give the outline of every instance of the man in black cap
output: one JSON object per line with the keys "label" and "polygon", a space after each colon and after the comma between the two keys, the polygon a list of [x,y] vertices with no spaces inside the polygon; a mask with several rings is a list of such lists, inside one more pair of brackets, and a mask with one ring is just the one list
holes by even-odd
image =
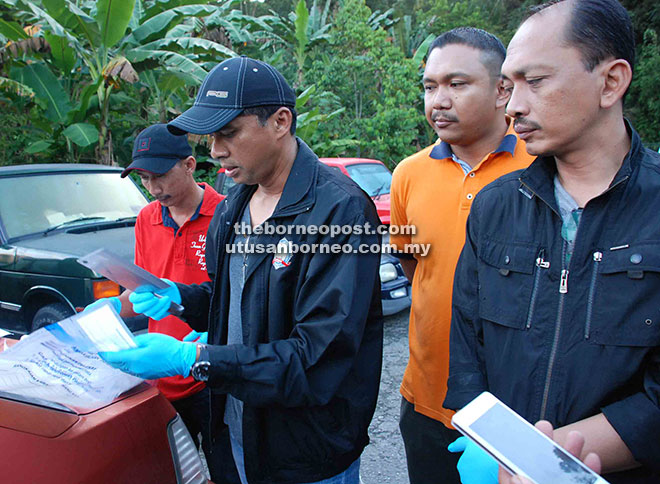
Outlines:
{"label": "man in black cap", "polygon": [[242,483],[359,483],[359,458],[368,440],[367,430],[376,405],[382,357],[382,320],[378,271],[380,240],[374,229],[379,223],[373,202],[352,180],[321,164],[307,145],[295,135],[295,95],[280,73],[268,64],[240,56],[223,62],[213,69],[202,84],[193,107],[168,125],[174,133],[211,134],[213,143],[211,154],[238,184],[217,209],[207,235],[207,268],[211,282],[198,285],[173,284],[156,297],[148,288],[130,295],[136,311],[153,316],[167,310],[172,299],[186,307],[182,317],[197,331],[208,331],[208,345],[196,345],[149,334],[139,337],[137,349],[101,354],[114,367],[148,378],[191,374],[211,387],[213,422],[228,425],[233,455]]}
{"label": "man in black cap", "polygon": [[[193,178],[196,162],[186,136],[176,136],[170,133],[165,124],[157,124],[142,130],[135,139],[131,164],[120,174],[123,178],[135,169],[143,185],[155,199],[138,214],[135,227],[135,263],[158,276],[186,284],[198,284],[208,281],[205,258],[205,244],[207,231],[216,207],[223,198],[211,187],[205,183],[198,184]],[[177,375],[159,379],[156,386],[172,402],[195,440],[201,431],[203,447],[212,478],[219,474],[217,469],[222,466],[219,452],[210,453],[209,412],[208,405],[209,391],[203,382]],[[180,341],[192,332],[191,328],[182,320],[165,312],[159,317],[149,319],[149,332],[169,335]],[[117,297],[109,298],[122,317],[135,316],[128,299],[130,290]]]}

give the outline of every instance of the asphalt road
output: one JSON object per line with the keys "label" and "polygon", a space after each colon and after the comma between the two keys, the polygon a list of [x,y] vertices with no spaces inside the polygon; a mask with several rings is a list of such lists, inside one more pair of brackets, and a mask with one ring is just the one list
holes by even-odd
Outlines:
{"label": "asphalt road", "polygon": [[405,311],[385,318],[384,327],[384,338],[383,367],[377,408],[369,430],[371,442],[362,454],[361,465],[361,477],[364,484],[409,484],[404,448],[398,425],[401,398],[399,388],[408,358],[408,325],[409,311]]}

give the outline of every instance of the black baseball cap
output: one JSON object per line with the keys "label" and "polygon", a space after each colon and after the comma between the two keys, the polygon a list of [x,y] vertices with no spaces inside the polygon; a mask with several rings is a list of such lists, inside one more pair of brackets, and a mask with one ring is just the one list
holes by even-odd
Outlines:
{"label": "black baseball cap", "polygon": [[295,94],[285,79],[275,68],[264,62],[243,56],[225,60],[210,71],[202,83],[192,107],[170,122],[167,127],[173,134],[180,135],[187,133],[208,134],[216,132],[239,115],[246,108],[271,105],[295,108],[296,98]]}
{"label": "black baseball cap", "polygon": [[163,174],[167,172],[179,161],[192,155],[192,150],[188,142],[187,137],[173,135],[168,129],[166,124],[156,124],[145,129],[139,133],[134,142],[132,157],[132,162],[121,174],[121,178],[125,177],[133,170],[144,171],[157,174]]}

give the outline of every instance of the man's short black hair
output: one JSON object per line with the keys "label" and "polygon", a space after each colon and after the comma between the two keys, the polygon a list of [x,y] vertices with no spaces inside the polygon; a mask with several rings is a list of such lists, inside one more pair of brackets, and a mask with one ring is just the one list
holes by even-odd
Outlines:
{"label": "man's short black hair", "polygon": [[434,39],[429,48],[427,58],[434,49],[443,47],[455,44],[468,46],[476,49],[482,51],[481,59],[483,64],[487,69],[493,79],[500,79],[501,75],[501,67],[504,61],[506,54],[506,49],[500,40],[494,35],[481,29],[470,27],[460,27],[445,32]]}
{"label": "man's short black hair", "polygon": [[261,126],[265,126],[269,118],[282,107],[288,108],[292,115],[292,120],[290,128],[290,132],[293,136],[296,130],[297,114],[295,109],[288,106],[271,105],[257,106],[244,109],[240,116],[256,115]]}
{"label": "man's short black hair", "polygon": [[[570,0],[571,16],[565,34],[565,40],[569,45],[577,48],[581,53],[585,68],[590,72],[603,61],[610,58],[626,60],[634,70],[635,56],[635,43],[633,26],[629,15],[625,8],[616,0]],[[531,8],[528,18],[554,5],[568,1],[566,0],[555,0]]]}

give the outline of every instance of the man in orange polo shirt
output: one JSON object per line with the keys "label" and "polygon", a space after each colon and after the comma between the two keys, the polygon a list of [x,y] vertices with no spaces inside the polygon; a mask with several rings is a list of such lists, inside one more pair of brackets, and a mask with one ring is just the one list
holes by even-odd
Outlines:
{"label": "man in orange polo shirt", "polygon": [[[402,400],[400,426],[405,446],[411,484],[461,483],[455,466],[459,455],[448,453],[447,446],[459,436],[450,423],[453,412],[443,408],[448,372],[452,288],[454,272],[465,238],[465,225],[472,201],[479,190],[499,176],[528,166],[532,159],[513,130],[511,120],[504,115],[510,92],[501,79],[500,70],[506,51],[499,39],[483,30],[472,28],[459,28],[441,34],[430,46],[423,79],[426,118],[439,137],[436,143],[402,161],[394,171],[391,194],[392,243],[397,248],[405,273],[412,282],[412,302],[409,333],[410,356],[401,387]],[[406,244],[431,244],[430,253],[426,257],[406,254]],[[415,235],[397,235],[396,226],[415,226]]]}
{"label": "man in orange polo shirt", "polygon": [[[198,184],[193,178],[196,162],[186,136],[173,136],[164,124],[157,124],[144,129],[135,139],[131,164],[121,173],[122,178],[133,170],[137,171],[143,185],[155,199],[138,214],[135,227],[135,264],[160,277],[186,284],[199,284],[209,280],[206,270],[205,250],[207,229],[217,206],[223,198],[207,183]],[[196,381],[191,377],[173,376],[157,380],[158,389],[168,398],[179,413],[195,441],[201,431],[202,444],[212,479],[223,464],[223,459],[232,457],[222,455],[214,446],[212,455],[210,451],[209,393],[203,382]],[[149,319],[149,331],[170,335],[180,340],[192,333],[190,326],[175,316],[169,315],[160,320]],[[136,315],[128,298],[130,291],[126,291],[118,298],[111,298],[117,309],[121,302],[120,316],[127,317]]]}

